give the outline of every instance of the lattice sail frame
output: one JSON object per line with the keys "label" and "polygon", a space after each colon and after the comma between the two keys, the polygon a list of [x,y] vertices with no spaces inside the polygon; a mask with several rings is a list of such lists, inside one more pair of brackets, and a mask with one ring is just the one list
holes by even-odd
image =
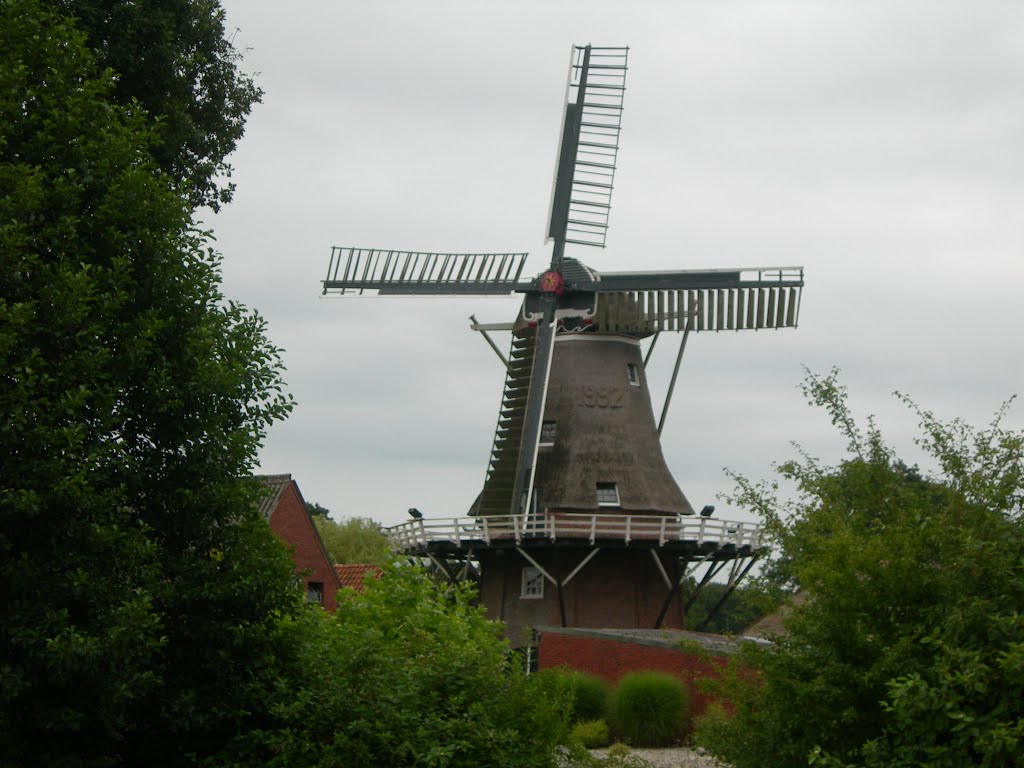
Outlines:
{"label": "lattice sail frame", "polygon": [[547,240],[601,247],[605,247],[622,122],[628,47],[573,46],[572,51],[563,123],[552,191]]}
{"label": "lattice sail frame", "polygon": [[381,295],[452,294],[475,295],[506,295],[524,287],[519,281],[528,254],[524,253],[437,253],[333,246],[326,279],[323,283],[323,294],[360,295],[371,292]]}

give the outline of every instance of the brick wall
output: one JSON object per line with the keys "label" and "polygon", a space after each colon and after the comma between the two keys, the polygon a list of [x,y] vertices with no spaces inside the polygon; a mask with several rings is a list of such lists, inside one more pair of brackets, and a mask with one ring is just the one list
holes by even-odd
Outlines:
{"label": "brick wall", "polygon": [[694,716],[701,714],[709,703],[719,699],[700,690],[696,682],[705,677],[717,678],[720,670],[727,662],[727,656],[714,655],[707,659],[695,654],[649,642],[633,641],[590,636],[583,634],[554,631],[542,631],[538,651],[538,669],[546,669],[562,666],[596,675],[614,685],[628,672],[650,670],[668,673],[682,680],[689,688]]}
{"label": "brick wall", "polygon": [[[669,594],[669,589],[649,550],[605,548],[601,550],[584,565],[563,589],[565,619],[564,626],[579,628],[653,628]],[[489,618],[503,620],[512,646],[518,646],[524,627],[563,626],[557,587],[545,582],[543,599],[521,598],[522,571],[531,563],[516,550],[480,550],[478,556],[482,572],[480,595]],[[577,549],[533,544],[529,550],[530,556],[550,574],[563,580],[573,573],[590,553],[588,548]],[[669,602],[661,624],[662,628],[681,628],[683,624],[683,607],[677,592]],[[662,564],[672,582],[677,583],[681,575],[674,559],[662,557]]]}
{"label": "brick wall", "polygon": [[332,613],[336,607],[336,596],[338,589],[338,580],[333,568],[327,558],[313,523],[306,509],[296,483],[292,480],[284,488],[270,517],[270,527],[278,537],[284,541],[291,551],[296,572],[302,574],[303,583],[308,587],[309,582],[323,583],[323,607]]}

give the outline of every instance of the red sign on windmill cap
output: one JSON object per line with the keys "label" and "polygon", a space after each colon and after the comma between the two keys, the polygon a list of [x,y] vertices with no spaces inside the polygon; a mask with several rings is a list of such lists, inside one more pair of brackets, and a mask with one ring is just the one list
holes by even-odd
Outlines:
{"label": "red sign on windmill cap", "polygon": [[539,281],[539,289],[541,293],[553,293],[559,296],[563,294],[565,286],[564,278],[557,271],[551,270],[541,274]]}

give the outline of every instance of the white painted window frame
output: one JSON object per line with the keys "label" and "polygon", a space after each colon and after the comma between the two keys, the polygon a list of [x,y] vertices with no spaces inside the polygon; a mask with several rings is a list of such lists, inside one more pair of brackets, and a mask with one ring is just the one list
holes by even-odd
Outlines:
{"label": "white painted window frame", "polygon": [[544,595],[544,586],[545,578],[540,569],[534,566],[525,566],[522,568],[520,599],[543,599]]}
{"label": "white painted window frame", "polygon": [[[557,435],[557,421],[550,420],[548,421],[543,421],[542,424],[541,431],[538,443],[540,447],[550,447],[554,446]],[[549,424],[552,425],[551,430],[551,435],[547,440],[544,433],[544,427]]]}
{"label": "white painted window frame", "polygon": [[[597,502],[599,507],[621,507],[621,500],[617,483],[613,482],[598,482],[596,490]],[[614,492],[614,501],[601,499],[601,495],[602,491],[610,491]]]}

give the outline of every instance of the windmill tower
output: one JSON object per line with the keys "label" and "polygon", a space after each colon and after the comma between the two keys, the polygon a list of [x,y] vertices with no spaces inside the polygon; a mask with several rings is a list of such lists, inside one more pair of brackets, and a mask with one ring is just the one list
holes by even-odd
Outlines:
{"label": "windmill tower", "polygon": [[762,552],[758,526],[713,519],[711,506],[697,515],[665,464],[659,439],[666,412],[656,424],[640,344],[665,332],[682,332],[677,367],[690,332],[796,327],[804,274],[800,267],[642,272],[598,272],[565,253],[567,244],[605,247],[622,115],[628,49],[573,46],[562,133],[550,206],[548,239],[553,245],[549,267],[535,278],[523,278],[526,253],[449,254],[334,247],[323,289],[324,294],[435,295],[524,295],[521,310],[512,323],[473,326],[490,340],[489,331],[511,331],[512,342],[492,452],[482,490],[466,516],[432,520],[415,513],[413,520],[388,530],[393,544],[400,551],[429,558],[453,580],[479,571],[481,598],[491,617],[505,620],[514,641],[521,627],[560,626],[650,628],[683,626],[682,586],[703,567],[700,588],[727,567],[730,587],[735,587]]}

